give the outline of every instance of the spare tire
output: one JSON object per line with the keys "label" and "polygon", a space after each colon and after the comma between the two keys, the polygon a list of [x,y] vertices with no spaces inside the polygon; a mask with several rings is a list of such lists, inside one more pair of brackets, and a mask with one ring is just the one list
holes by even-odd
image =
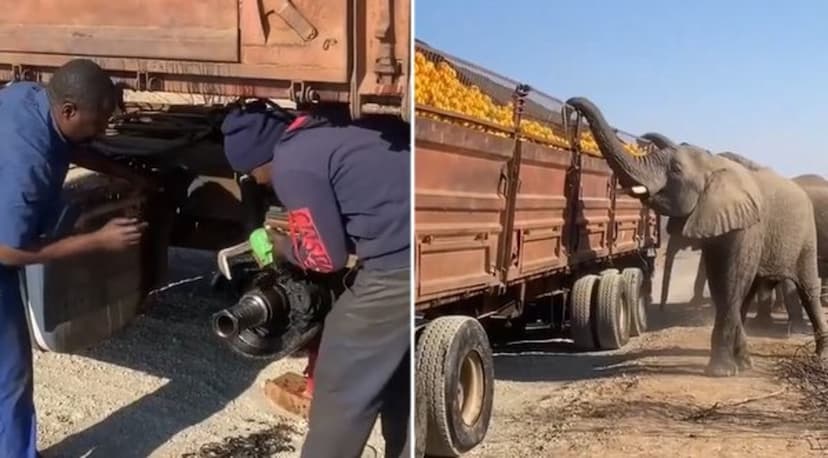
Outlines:
{"label": "spare tire", "polygon": [[474,318],[462,316],[439,317],[427,325],[419,339],[417,354],[417,382],[427,405],[427,427],[426,456],[456,457],[470,450],[483,440],[487,432],[492,413],[494,390],[494,376],[492,352],[486,333],[481,324]]}

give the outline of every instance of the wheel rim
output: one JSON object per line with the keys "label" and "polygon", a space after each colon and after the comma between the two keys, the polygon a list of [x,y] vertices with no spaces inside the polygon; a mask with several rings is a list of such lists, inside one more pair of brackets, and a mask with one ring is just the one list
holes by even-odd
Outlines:
{"label": "wheel rim", "polygon": [[483,405],[484,390],[485,386],[483,364],[480,355],[475,351],[471,351],[464,358],[461,364],[457,390],[457,403],[461,418],[464,423],[469,426],[473,425],[478,419],[482,411]]}

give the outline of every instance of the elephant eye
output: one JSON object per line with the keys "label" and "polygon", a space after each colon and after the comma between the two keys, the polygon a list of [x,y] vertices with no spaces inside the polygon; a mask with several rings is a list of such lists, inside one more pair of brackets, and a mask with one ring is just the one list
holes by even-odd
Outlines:
{"label": "elephant eye", "polygon": [[673,173],[679,173],[682,171],[682,167],[681,163],[677,161],[673,161],[670,165],[670,171]]}

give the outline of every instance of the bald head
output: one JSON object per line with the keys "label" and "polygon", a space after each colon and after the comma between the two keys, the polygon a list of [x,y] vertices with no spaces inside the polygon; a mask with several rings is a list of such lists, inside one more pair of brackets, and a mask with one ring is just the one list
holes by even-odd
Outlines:
{"label": "bald head", "polygon": [[109,118],[117,105],[117,92],[112,81],[100,66],[88,59],[74,59],[61,66],[54,74],[48,83],[47,90],[54,118],[63,135],[73,142],[85,142],[91,140],[105,129]]}

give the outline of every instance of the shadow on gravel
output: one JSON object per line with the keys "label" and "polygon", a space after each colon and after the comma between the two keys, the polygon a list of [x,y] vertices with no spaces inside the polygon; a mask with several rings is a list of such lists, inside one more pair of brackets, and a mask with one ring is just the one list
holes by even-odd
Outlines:
{"label": "shadow on gravel", "polygon": [[[583,352],[576,349],[570,341],[551,338],[540,333],[527,335],[527,340],[511,342],[494,347],[495,379],[525,382],[563,382],[610,377],[624,373],[629,374],[645,372],[654,373],[702,373],[709,353],[706,349],[691,349],[675,347],[648,350],[628,351],[622,350],[598,352]],[[650,366],[639,364],[638,360],[655,357],[700,357],[704,359],[699,366]]]}
{"label": "shadow on gravel", "polygon": [[659,305],[651,305],[648,311],[648,331],[653,332],[673,327],[702,327],[712,325],[714,317],[714,312],[711,304],[697,305],[684,302],[685,303],[667,303],[662,311],[659,309]]}
{"label": "shadow on gravel", "polygon": [[[209,275],[214,267],[212,254],[181,250],[171,252],[171,281],[207,274],[202,280],[173,288],[155,297],[153,308],[118,336],[87,352],[83,355],[168,380],[162,387],[121,408],[95,425],[64,439],[44,452],[44,457],[146,458],[177,434],[207,419],[221,410],[248,389],[269,361],[248,359],[235,354],[211,334],[208,320],[211,314],[225,306],[231,299],[212,292],[209,286]],[[295,431],[284,425],[268,425],[278,432],[278,437],[273,435],[268,439],[253,435],[259,445],[266,442],[286,451]],[[222,445],[223,454],[202,454],[197,450],[192,450],[194,457],[268,456],[244,454],[247,442],[236,439]],[[248,425],[240,425],[226,434],[245,438],[245,428],[263,429],[251,419]],[[235,454],[226,448],[234,445],[240,447]],[[94,391],[96,380],[90,380],[89,389]]]}

